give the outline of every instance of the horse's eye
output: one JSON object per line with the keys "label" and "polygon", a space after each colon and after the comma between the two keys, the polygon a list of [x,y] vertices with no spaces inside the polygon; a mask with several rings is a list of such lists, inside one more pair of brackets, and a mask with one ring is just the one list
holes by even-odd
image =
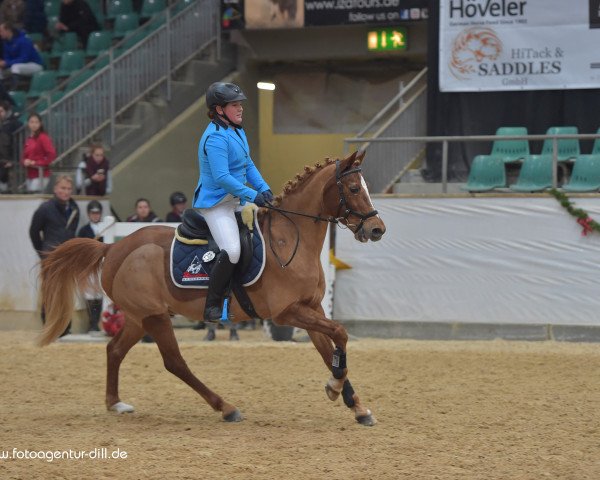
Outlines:
{"label": "horse's eye", "polygon": [[352,185],[354,186],[350,186],[349,189],[352,194],[356,194],[360,192],[360,186]]}

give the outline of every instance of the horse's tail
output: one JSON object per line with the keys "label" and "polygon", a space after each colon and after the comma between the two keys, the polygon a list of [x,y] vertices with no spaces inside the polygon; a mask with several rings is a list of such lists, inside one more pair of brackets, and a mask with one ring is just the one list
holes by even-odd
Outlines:
{"label": "horse's tail", "polygon": [[75,293],[77,289],[85,290],[91,288],[98,288],[97,281],[102,261],[111,245],[87,238],[74,238],[62,244],[48,254],[41,262],[41,281],[42,305],[45,311],[45,324],[38,342],[41,347],[47,345],[56,339],[66,328],[71,318],[74,308]]}

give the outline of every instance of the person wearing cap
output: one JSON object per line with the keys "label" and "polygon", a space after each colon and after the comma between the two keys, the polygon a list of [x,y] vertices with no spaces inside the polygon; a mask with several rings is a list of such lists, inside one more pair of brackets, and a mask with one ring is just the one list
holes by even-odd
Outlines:
{"label": "person wearing cap", "polygon": [[197,186],[194,192],[193,205],[203,215],[220,250],[214,261],[208,284],[208,289],[203,321],[215,324],[221,320],[223,299],[227,291],[234,268],[239,260],[241,251],[238,228],[234,211],[240,210],[247,201],[262,207],[272,200],[273,194],[251,159],[249,145],[242,124],[243,111],[242,102],[246,97],[238,85],[230,83],[218,82],[211,84],[206,93],[206,103],[210,121],[199,142],[198,154],[200,174]]}
{"label": "person wearing cap", "polygon": [[[103,241],[100,229],[100,223],[102,219],[102,204],[96,200],[91,200],[87,206],[87,214],[90,221],[78,231],[78,237],[91,238]],[[89,318],[89,328],[88,333],[96,332],[100,332],[99,323],[101,318],[103,297],[101,293],[95,292],[84,292]]]}
{"label": "person wearing cap", "polygon": [[178,192],[173,192],[170,196],[170,205],[172,206],[172,210],[166,215],[166,222],[174,222],[179,223],[182,221],[182,217],[183,213],[186,208],[187,204],[187,199],[185,195],[181,192],[177,191]]}
{"label": "person wearing cap", "polygon": [[101,203],[97,200],[93,200],[88,203],[87,208],[87,212],[90,222],[85,225],[80,229],[78,233],[78,237],[93,238],[103,241],[103,237],[101,237],[100,227],[100,223],[102,219],[102,214],[103,208]]}

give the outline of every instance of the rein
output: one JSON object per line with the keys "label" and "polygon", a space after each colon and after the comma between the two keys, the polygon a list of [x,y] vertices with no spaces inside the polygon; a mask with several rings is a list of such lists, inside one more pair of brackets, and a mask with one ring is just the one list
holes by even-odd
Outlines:
{"label": "rein", "polygon": [[365,220],[378,214],[378,210],[373,210],[365,214],[361,213],[349,208],[343,190],[343,186],[341,179],[345,176],[356,173],[359,173],[363,170],[359,167],[340,173],[339,160],[336,160],[336,184],[337,184],[340,198],[338,212],[344,207],[344,215],[335,217],[322,217],[318,215],[312,215],[299,212],[282,209],[274,206],[268,201],[264,208],[278,212],[292,224],[296,231],[296,242],[292,253],[288,261],[284,263],[275,251],[274,247],[272,243],[271,216],[269,211],[268,219],[269,245],[273,254],[282,268],[286,267],[291,263],[297,252],[299,245],[300,235],[298,225],[287,215],[295,215],[313,219],[316,222],[320,221],[338,225],[342,220],[346,221],[346,226],[349,226],[348,219],[350,215],[354,215],[360,219],[360,223],[353,232],[356,233],[363,227]]}

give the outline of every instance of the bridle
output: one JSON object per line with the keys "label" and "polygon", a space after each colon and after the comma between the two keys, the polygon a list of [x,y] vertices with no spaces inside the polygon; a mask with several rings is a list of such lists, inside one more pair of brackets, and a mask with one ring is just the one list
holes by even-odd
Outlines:
{"label": "bridle", "polygon": [[[276,207],[268,202],[264,208],[278,212],[290,222],[293,224],[296,230],[296,240],[293,252],[289,260],[284,264],[275,251],[272,243],[271,218],[270,211],[268,218],[269,244],[272,252],[282,268],[288,266],[296,255],[298,249],[300,236],[298,226],[288,215],[294,215],[301,216],[313,219],[316,222],[320,221],[338,225],[342,220],[346,226],[355,234],[360,231],[366,220],[378,214],[378,210],[372,210],[367,213],[358,212],[350,208],[343,190],[342,178],[348,175],[362,172],[361,167],[356,167],[340,173],[340,161],[336,159],[336,184],[338,188],[339,198],[338,215],[333,217],[323,217],[319,215],[312,215],[283,209]],[[348,218],[352,215],[359,218],[361,222],[357,225],[348,223]],[[343,216],[339,214],[343,209]]]}

